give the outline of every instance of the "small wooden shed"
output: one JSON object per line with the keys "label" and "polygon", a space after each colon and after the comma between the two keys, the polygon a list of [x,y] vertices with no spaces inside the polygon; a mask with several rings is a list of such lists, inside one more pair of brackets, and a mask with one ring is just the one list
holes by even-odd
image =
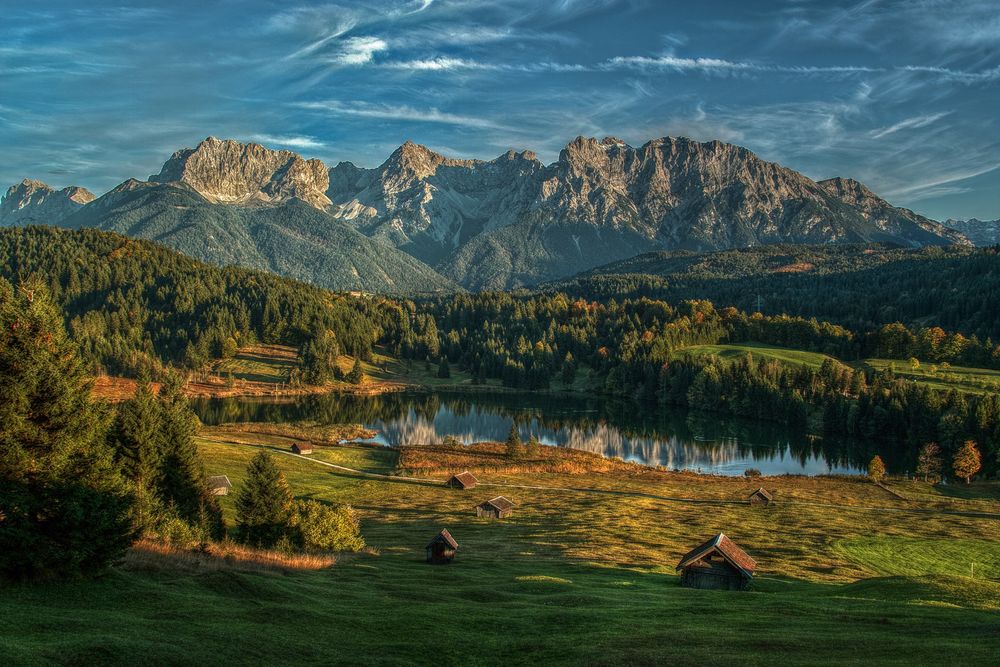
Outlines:
{"label": "small wooden shed", "polygon": [[301,455],[309,455],[313,453],[313,445],[310,443],[296,443],[292,445],[291,450],[295,453]]}
{"label": "small wooden shed", "polygon": [[514,503],[508,499],[502,496],[497,497],[486,501],[476,506],[476,515],[479,517],[485,517],[499,519],[505,518],[511,516]]}
{"label": "small wooden shed", "polygon": [[226,475],[217,475],[215,476],[208,476],[207,481],[208,489],[212,495],[221,496],[228,495],[229,490],[232,488],[232,484]]}
{"label": "small wooden shed", "polygon": [[747,501],[752,505],[768,505],[773,499],[772,494],[762,487],[761,487],[751,493]]}
{"label": "small wooden shed", "polygon": [[451,563],[458,548],[458,544],[447,529],[443,529],[426,545],[426,559],[428,563],[439,564],[447,564]]}
{"label": "small wooden shed", "polygon": [[447,480],[446,485],[452,488],[456,488],[464,490],[470,489],[475,487],[477,483],[477,478],[468,471],[465,471],[461,473],[453,475]]}
{"label": "small wooden shed", "polygon": [[720,533],[691,551],[683,557],[676,569],[682,572],[681,585],[689,588],[735,590],[746,590],[750,585],[756,566],[755,560],[722,533]]}

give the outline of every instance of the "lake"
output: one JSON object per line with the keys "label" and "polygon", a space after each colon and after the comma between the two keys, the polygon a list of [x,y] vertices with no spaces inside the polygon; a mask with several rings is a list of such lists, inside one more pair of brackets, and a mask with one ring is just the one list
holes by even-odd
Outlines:
{"label": "lake", "polygon": [[726,475],[742,475],[747,468],[756,468],[764,474],[854,474],[862,470],[875,451],[860,444],[826,441],[776,424],[748,421],[620,400],[495,393],[429,393],[404,392],[378,396],[328,395],[300,397],[293,400],[231,399],[193,399],[192,406],[205,425],[245,421],[277,422],[358,423],[377,431],[377,443],[399,446],[437,443],[450,434],[467,443],[490,440],[503,442],[515,420],[523,440],[535,434],[543,444],[570,447],[648,465]]}

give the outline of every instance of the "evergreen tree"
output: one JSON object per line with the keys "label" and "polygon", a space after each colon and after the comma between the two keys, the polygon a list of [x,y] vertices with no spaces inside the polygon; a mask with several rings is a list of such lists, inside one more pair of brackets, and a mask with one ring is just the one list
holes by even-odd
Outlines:
{"label": "evergreen tree", "polygon": [[974,441],[968,440],[960,447],[953,460],[953,470],[956,476],[965,480],[966,484],[970,483],[971,479],[981,468],[981,455]]}
{"label": "evergreen tree", "polygon": [[532,434],[527,444],[526,450],[526,454],[528,458],[534,459],[539,457],[541,450],[541,445],[539,440],[536,435]]}
{"label": "evergreen tree", "polygon": [[567,385],[571,385],[575,380],[577,370],[576,366],[576,362],[571,352],[567,352],[563,362],[561,377],[563,384]]}
{"label": "evergreen tree", "polygon": [[178,375],[171,375],[164,384],[161,391],[163,434],[163,450],[159,480],[159,494],[162,501],[174,510],[183,521],[200,529],[203,537],[221,538],[226,530],[217,498],[209,493],[203,463],[195,445],[193,437],[197,429],[197,419],[181,392],[182,380]]}
{"label": "evergreen tree", "polygon": [[876,483],[880,483],[886,476],[886,469],[883,461],[879,455],[875,455],[868,464],[867,472],[869,479]]}
{"label": "evergreen tree", "polygon": [[330,381],[334,374],[334,370],[340,350],[335,336],[333,332],[324,328],[313,332],[312,336],[303,346],[301,355],[303,366],[304,378],[307,383],[314,385],[323,385]]}
{"label": "evergreen tree", "polygon": [[293,499],[286,480],[268,452],[262,450],[252,458],[248,466],[246,478],[236,497],[236,515],[238,534],[241,541],[256,546],[272,546],[287,535]]}
{"label": "evergreen tree", "polygon": [[940,447],[937,443],[931,442],[922,446],[919,452],[916,472],[923,477],[924,481],[930,481],[935,482],[940,479],[943,466]]}
{"label": "evergreen tree", "polygon": [[520,460],[523,456],[523,447],[516,422],[511,427],[506,443],[506,455],[509,460]]}
{"label": "evergreen tree", "polygon": [[441,379],[446,379],[451,377],[450,368],[446,357],[442,357],[439,364],[437,372],[437,377]]}
{"label": "evergreen tree", "polygon": [[346,378],[349,383],[354,384],[361,384],[364,380],[365,375],[364,374],[360,359],[356,358],[352,367]]}
{"label": "evergreen tree", "polygon": [[119,405],[111,430],[110,439],[119,468],[130,483],[136,499],[135,512],[136,527],[142,530],[148,529],[158,513],[159,505],[158,485],[163,446],[163,416],[161,407],[148,380],[144,379],[140,383],[134,396]]}
{"label": "evergreen tree", "polygon": [[27,285],[17,294],[9,283],[0,277],[0,576],[7,578],[32,578],[48,576],[72,576],[95,573],[122,556],[134,537],[129,519],[131,497],[113,464],[113,456],[106,442],[109,415],[91,400],[91,384],[74,347],[67,338],[61,317],[41,285]]}

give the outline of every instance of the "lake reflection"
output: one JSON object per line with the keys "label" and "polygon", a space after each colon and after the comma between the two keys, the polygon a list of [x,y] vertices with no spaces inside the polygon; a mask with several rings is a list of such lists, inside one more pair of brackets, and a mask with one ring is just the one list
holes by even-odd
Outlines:
{"label": "lake reflection", "polygon": [[449,434],[467,443],[488,440],[503,441],[516,420],[523,440],[535,433],[544,444],[564,446],[650,465],[728,475],[741,475],[749,466],[768,474],[852,474],[858,472],[874,452],[858,444],[822,441],[780,426],[617,400],[501,394],[445,394],[399,393],[380,396],[325,395],[280,402],[251,399],[202,399],[191,402],[202,421],[208,425],[242,421],[284,422],[305,420],[321,423],[360,423],[379,432],[375,440],[386,445],[418,445],[439,442]]}

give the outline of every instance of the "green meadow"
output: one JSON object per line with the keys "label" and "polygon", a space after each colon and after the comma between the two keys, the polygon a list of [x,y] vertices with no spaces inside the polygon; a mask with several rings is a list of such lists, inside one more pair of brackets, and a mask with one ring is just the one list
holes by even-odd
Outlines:
{"label": "green meadow", "polygon": [[[352,506],[360,513],[368,552],[340,556],[335,564],[322,570],[250,573],[222,568],[204,572],[172,568],[169,561],[144,569],[115,568],[100,580],[11,586],[0,590],[0,662],[7,664],[155,664],[221,662],[239,663],[406,664],[765,664],[778,655],[787,664],[938,664],[943,656],[962,662],[993,662],[1000,651],[1000,490],[994,482],[975,485],[961,493],[917,482],[892,482],[899,498],[859,478],[777,477],[752,480],[664,472],[623,463],[609,466],[596,456],[589,472],[585,454],[575,474],[527,471],[527,466],[479,472],[480,486],[466,491],[446,489],[437,471],[421,477],[401,467],[394,450],[356,446],[322,447],[309,460],[285,454],[292,437],[209,428],[198,441],[210,474],[227,474],[238,488],[248,459],[261,447],[271,447],[296,496]],[[681,589],[674,567],[685,551],[722,530],[759,562],[752,590],[744,593]],[[426,565],[423,546],[440,528],[448,528],[461,545],[455,562],[447,566]],[[474,505],[496,495],[506,495],[518,505],[508,521],[475,518]],[[760,509],[741,502],[760,484],[775,493],[775,504]],[[368,477],[320,465],[319,461],[386,477]],[[231,523],[234,497],[221,499]],[[545,447],[544,458],[561,456]],[[439,455],[432,447],[421,458]]]}

